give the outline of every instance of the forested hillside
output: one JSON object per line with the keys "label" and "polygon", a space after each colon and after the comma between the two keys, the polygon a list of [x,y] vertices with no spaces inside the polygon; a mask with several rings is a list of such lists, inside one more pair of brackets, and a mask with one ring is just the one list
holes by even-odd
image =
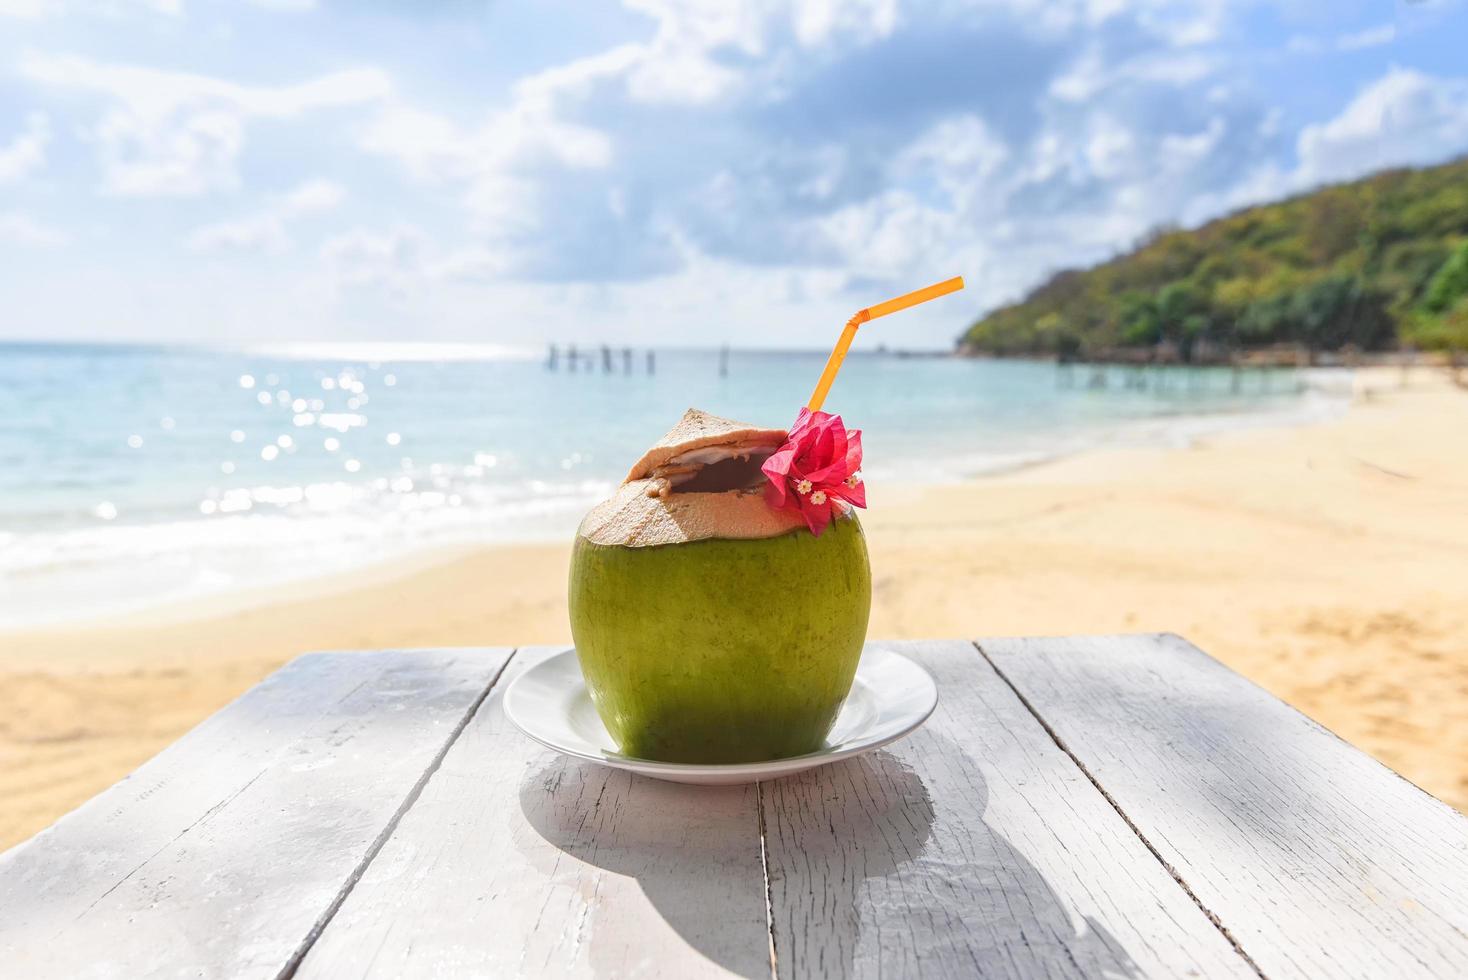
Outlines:
{"label": "forested hillside", "polygon": [[1348,345],[1371,351],[1407,344],[1433,349],[1468,349],[1468,162],[1468,158],[1428,169],[1387,171],[1353,183],[1331,186],[1276,203],[1246,209],[1192,230],[1161,230],[1127,254],[1085,270],[1060,271],[1018,303],[995,310],[975,323],[960,340],[961,351],[1007,355],[1096,356],[1163,346],[1186,360],[1283,343],[1301,344],[1313,350],[1337,350]]}

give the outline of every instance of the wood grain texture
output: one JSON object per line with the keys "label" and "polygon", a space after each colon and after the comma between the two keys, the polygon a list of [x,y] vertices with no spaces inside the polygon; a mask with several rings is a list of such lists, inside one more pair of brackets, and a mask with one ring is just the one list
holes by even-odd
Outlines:
{"label": "wood grain texture", "polygon": [[769,977],[770,960],[755,787],[694,787],[662,782],[556,756],[527,739],[505,718],[499,702],[510,678],[560,648],[518,652],[510,667],[299,967],[299,978],[484,976],[505,977],[694,977],[725,975]]}
{"label": "wood grain texture", "polygon": [[776,962],[779,977],[1236,977],[1257,976],[967,641],[880,644],[917,660],[935,675],[941,694],[938,709],[922,729],[887,750],[763,786],[762,797]]}
{"label": "wood grain texture", "polygon": [[17,977],[275,977],[301,949],[496,677],[510,654],[505,649],[318,654],[297,658],[124,780],[31,840],[0,856],[0,974]]}
{"label": "wood grain texture", "polygon": [[1149,842],[1269,978],[1468,977],[1468,820],[1178,637],[1165,635],[980,641],[985,653]]}

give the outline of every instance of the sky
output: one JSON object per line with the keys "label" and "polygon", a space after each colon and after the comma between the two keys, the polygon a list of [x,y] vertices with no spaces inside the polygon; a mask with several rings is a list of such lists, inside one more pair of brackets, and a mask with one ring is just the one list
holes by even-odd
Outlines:
{"label": "sky", "polygon": [[846,0],[623,0],[403,3],[315,0],[0,0],[0,339],[187,342],[235,345],[285,341],[548,343],[824,347],[856,309],[942,278],[964,275],[966,291],[863,329],[858,344],[945,349],[977,314],[1017,298],[1054,271],[1106,259],[1162,224],[1193,225],[1236,208],[1391,166],[1436,163],[1468,150],[1468,0],[1187,0]]}

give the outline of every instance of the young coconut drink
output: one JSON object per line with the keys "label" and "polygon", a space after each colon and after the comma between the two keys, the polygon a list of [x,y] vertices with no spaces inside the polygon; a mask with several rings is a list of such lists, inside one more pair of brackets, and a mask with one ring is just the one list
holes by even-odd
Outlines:
{"label": "young coconut drink", "polygon": [[871,578],[865,539],[853,509],[867,505],[861,477],[861,434],[820,409],[860,324],[962,288],[962,278],[955,278],[860,311],[847,324],[807,405],[788,432],[731,421],[692,409],[635,464],[615,496],[592,509],[578,531],[571,564],[569,605],[573,637],[588,690],[607,729],[626,756],[703,764],[757,762],[820,750],[852,685],[865,636],[871,600]]}
{"label": "young coconut drink", "polygon": [[756,427],[692,410],[637,462],[616,494],[587,514],[576,537],[570,577],[570,620],[582,671],[604,723],[624,754],[648,759],[706,763],[752,762],[801,754],[819,749],[852,685],[868,622],[872,584],[865,541],[851,506],[865,506],[859,432],[848,433],[838,417],[803,411],[792,431]]}

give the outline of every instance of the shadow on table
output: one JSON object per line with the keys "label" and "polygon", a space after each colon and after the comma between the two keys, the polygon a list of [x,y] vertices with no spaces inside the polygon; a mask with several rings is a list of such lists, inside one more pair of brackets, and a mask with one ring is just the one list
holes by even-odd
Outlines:
{"label": "shadow on table", "polygon": [[[1002,835],[981,820],[933,831],[943,811],[982,814],[987,806],[987,786],[976,764],[954,743],[930,732],[920,734],[903,752],[962,776],[963,809],[936,807],[922,778],[901,757],[886,750],[762,785],[772,923],[767,921],[766,890],[758,839],[761,792],[754,787],[689,787],[644,778],[585,763],[559,760],[528,776],[520,791],[522,812],[540,837],[568,855],[616,874],[633,877],[667,926],[704,957],[743,977],[769,977],[768,928],[771,923],[781,975],[910,975],[929,965],[961,975],[976,969],[988,975],[1137,976],[1141,973],[1115,939],[1093,920],[1077,920],[1037,869]],[[627,971],[626,962],[599,962],[593,922],[591,964],[603,976]]]}
{"label": "shadow on table", "polygon": [[[764,792],[766,835],[776,955],[783,975],[1066,977],[1137,977],[1142,972],[1116,939],[1092,918],[1078,916],[1018,847],[985,820],[990,792],[979,765],[957,744],[933,730],[917,732],[895,752],[885,751],[769,784]],[[919,760],[929,779],[943,788],[937,799],[907,760]],[[1035,836],[1041,847],[1048,834],[1041,826]]]}
{"label": "shadow on table", "polygon": [[[520,788],[521,810],[530,827],[558,851],[604,871],[635,879],[657,913],[681,939],[707,959],[740,976],[769,978],[770,966],[765,890],[758,833],[758,794],[755,786],[693,787],[650,779],[610,768],[563,758],[528,773]],[[612,897],[599,885],[581,887],[587,906],[586,920],[578,924],[592,969],[598,976],[615,977],[637,972],[637,963],[627,961],[629,948],[657,962],[667,938],[648,930],[644,915]]]}

